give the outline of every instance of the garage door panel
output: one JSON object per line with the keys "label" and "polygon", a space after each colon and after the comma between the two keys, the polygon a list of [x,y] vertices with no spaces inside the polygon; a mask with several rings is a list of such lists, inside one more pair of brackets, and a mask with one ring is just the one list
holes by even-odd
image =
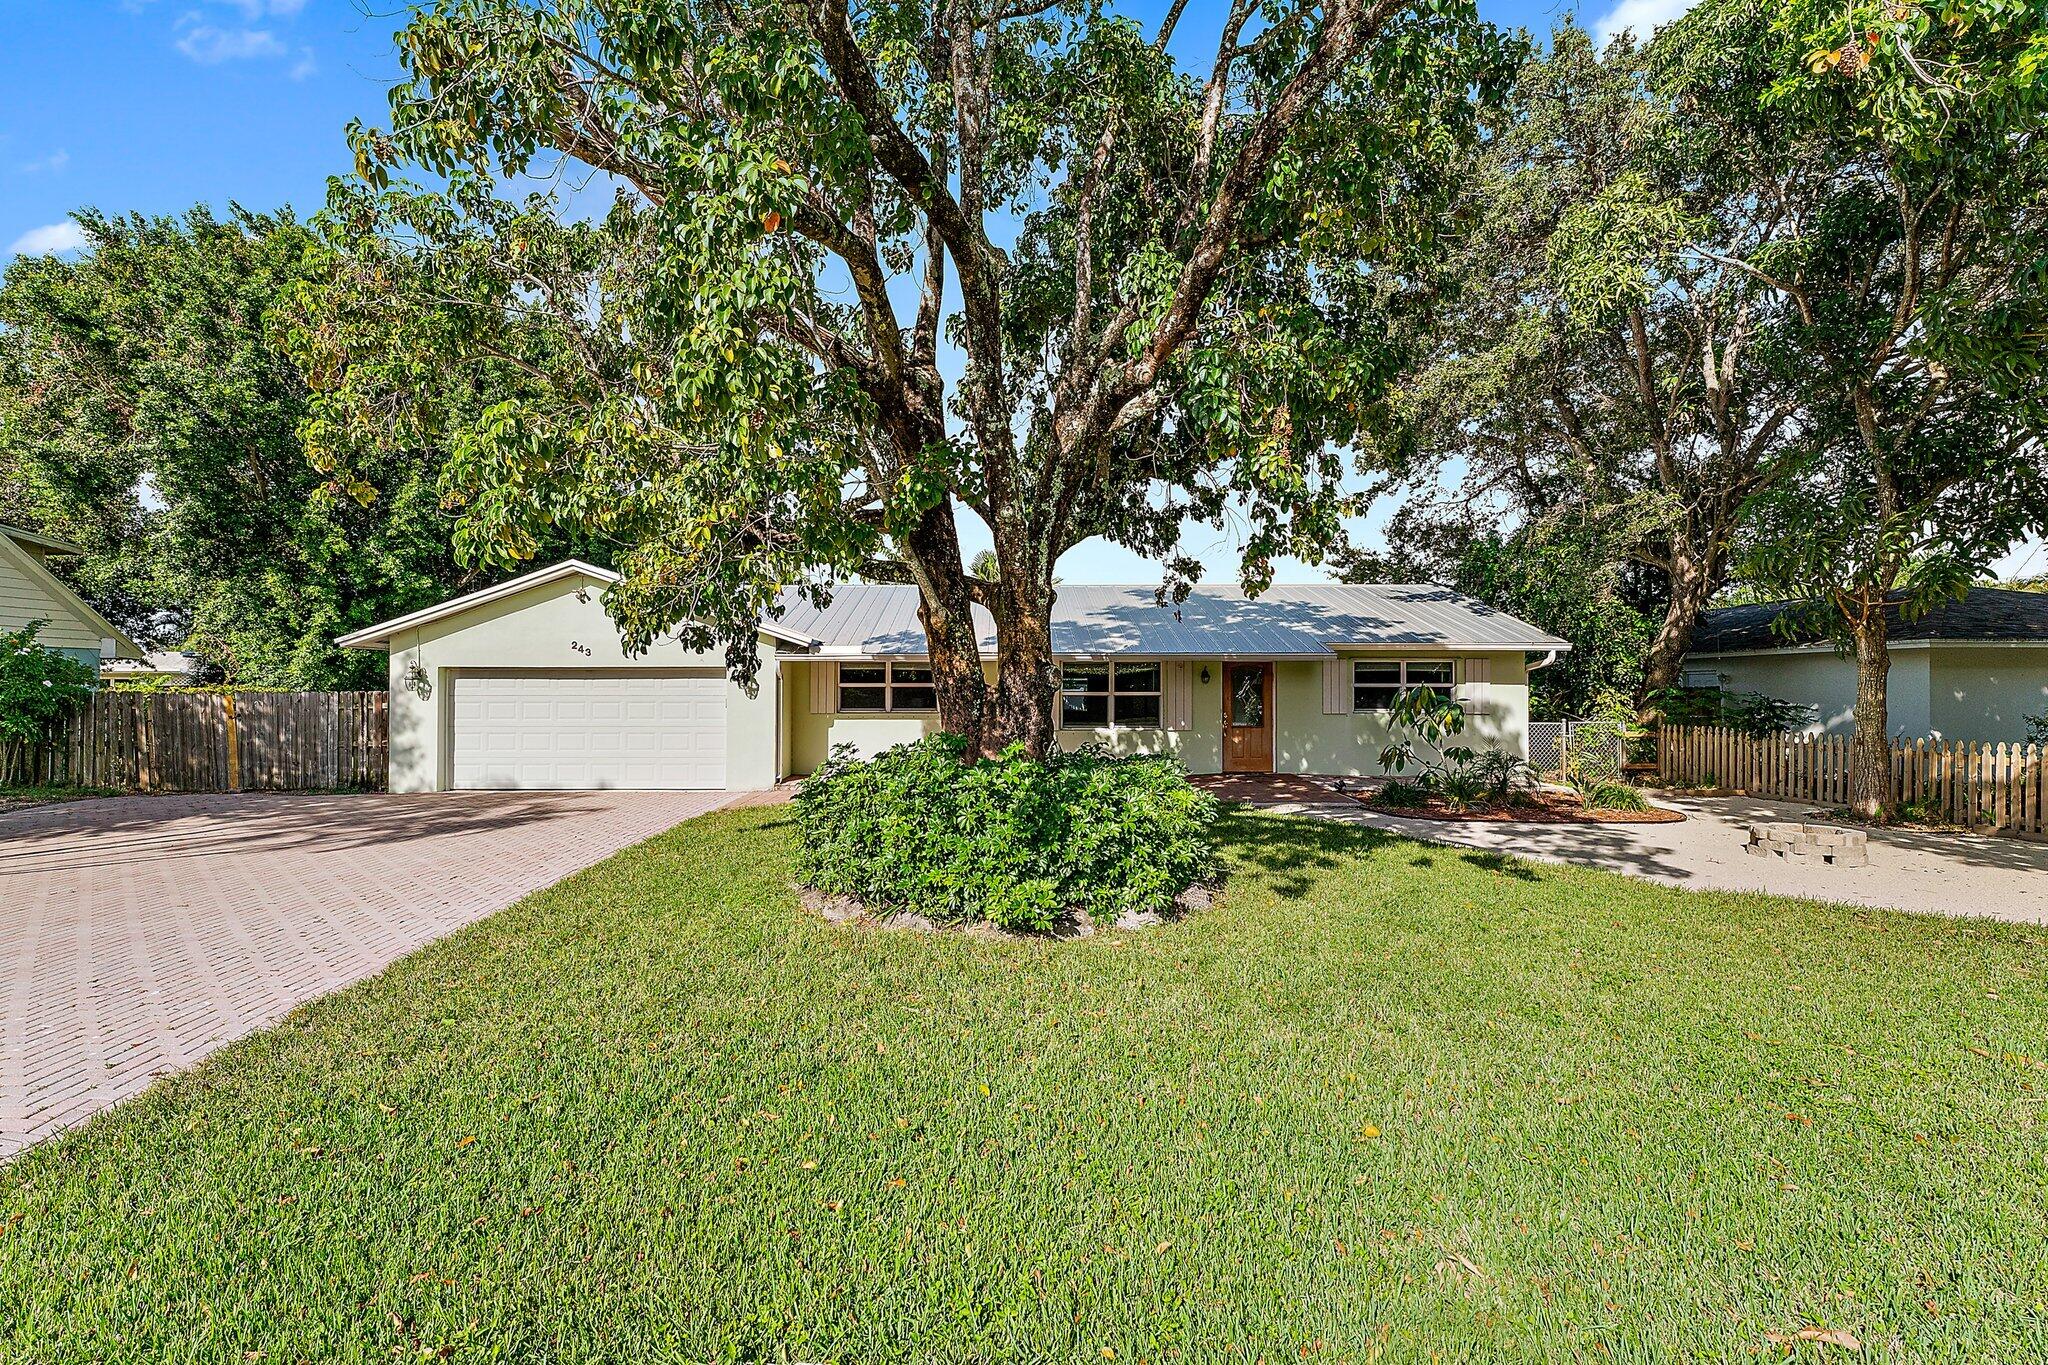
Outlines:
{"label": "garage door panel", "polygon": [[725,678],[717,673],[631,675],[564,672],[553,674],[456,674],[450,703],[453,785],[460,788],[575,789],[722,789],[725,784],[726,731]]}

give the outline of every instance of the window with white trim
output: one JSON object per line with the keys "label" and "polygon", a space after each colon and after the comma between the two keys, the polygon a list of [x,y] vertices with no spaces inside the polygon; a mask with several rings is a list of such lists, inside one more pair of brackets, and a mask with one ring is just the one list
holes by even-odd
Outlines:
{"label": "window with white trim", "polygon": [[1422,660],[1359,659],[1353,665],[1353,708],[1355,712],[1376,711],[1390,709],[1403,692],[1423,687],[1431,688],[1447,699],[1453,697],[1454,663],[1448,659]]}
{"label": "window with white trim", "polygon": [[1109,726],[1152,729],[1160,728],[1162,711],[1162,665],[1156,662],[1132,663],[1067,663],[1061,669],[1060,722],[1063,728],[1095,728]]}
{"label": "window with white trim", "polygon": [[936,697],[930,666],[923,664],[906,664],[890,662],[869,664],[842,663],[838,669],[838,711],[849,713],[875,713],[929,711],[936,709]]}

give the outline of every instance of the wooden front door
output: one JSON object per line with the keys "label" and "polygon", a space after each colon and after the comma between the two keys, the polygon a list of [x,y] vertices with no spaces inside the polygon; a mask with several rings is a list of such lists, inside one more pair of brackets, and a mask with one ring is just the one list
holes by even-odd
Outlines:
{"label": "wooden front door", "polygon": [[1269,663],[1231,663],[1225,664],[1222,769],[1225,773],[1263,773],[1273,771],[1273,666]]}

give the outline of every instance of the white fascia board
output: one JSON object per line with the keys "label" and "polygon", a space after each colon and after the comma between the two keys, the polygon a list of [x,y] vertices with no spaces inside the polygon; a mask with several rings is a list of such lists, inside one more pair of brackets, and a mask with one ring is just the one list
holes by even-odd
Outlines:
{"label": "white fascia board", "polygon": [[395,635],[456,615],[536,586],[571,576],[590,576],[608,584],[618,582],[618,574],[572,558],[496,585],[438,603],[337,638],[335,644],[347,648],[367,648],[385,644]]}
{"label": "white fascia board", "polygon": [[[336,638],[337,645],[347,648],[370,648],[388,644],[394,636],[473,609],[533,587],[569,577],[589,577],[609,585],[621,581],[618,574],[580,560],[570,559],[513,579]],[[819,643],[812,638],[763,621],[759,633],[780,642],[804,648],[813,648]]]}

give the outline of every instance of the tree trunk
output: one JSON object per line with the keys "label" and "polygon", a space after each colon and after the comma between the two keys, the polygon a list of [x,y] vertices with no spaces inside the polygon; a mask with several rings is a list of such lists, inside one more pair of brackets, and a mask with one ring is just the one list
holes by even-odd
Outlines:
{"label": "tree trunk", "polygon": [[1851,749],[1851,799],[1854,812],[1865,819],[1888,820],[1891,812],[1891,766],[1888,726],[1887,688],[1889,667],[1888,632],[1881,593],[1851,624],[1857,663],[1857,693],[1854,711],[1855,726]]}
{"label": "tree trunk", "polygon": [[1642,689],[1644,697],[1679,684],[1683,660],[1689,650],[1699,617],[1717,588],[1719,575],[1711,556],[1697,556],[1688,547],[1674,546],[1670,561],[1671,594],[1665,615],[1655,634],[1646,661]]}
{"label": "tree trunk", "polygon": [[919,621],[925,632],[941,728],[964,737],[971,753],[985,751],[988,693],[972,611],[972,597],[960,553],[956,522],[950,502],[943,502],[927,514],[903,542],[908,561],[920,592]]}
{"label": "tree trunk", "polygon": [[1033,582],[1020,588],[1006,585],[1007,603],[998,617],[997,673],[994,710],[982,746],[991,756],[1014,744],[1022,744],[1029,755],[1042,759],[1050,755],[1057,737],[1054,710],[1057,687],[1057,669],[1052,655],[1050,625],[1053,591],[1049,582]]}

